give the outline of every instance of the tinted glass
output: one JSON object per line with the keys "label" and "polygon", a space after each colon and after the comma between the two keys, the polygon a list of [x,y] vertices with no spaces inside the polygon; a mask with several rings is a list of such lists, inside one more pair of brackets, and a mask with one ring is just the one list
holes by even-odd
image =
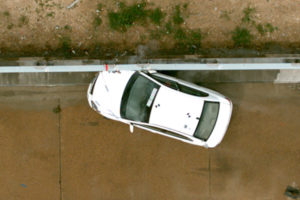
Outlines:
{"label": "tinted glass", "polygon": [[178,84],[179,88],[180,91],[184,93],[196,96],[203,97],[207,97],[208,95],[207,93],[203,92],[187,86],[180,84]]}
{"label": "tinted glass", "polygon": [[173,81],[160,77],[153,75],[151,75],[151,77],[164,85],[173,89],[177,90],[179,89],[177,83]]}
{"label": "tinted glass", "polygon": [[125,90],[122,98],[121,109],[121,116],[126,119],[132,120],[133,121],[148,122],[152,105],[157,94],[159,89],[159,85],[148,79],[137,72],[131,77],[128,83]]}
{"label": "tinted glass", "polygon": [[219,103],[217,102],[205,102],[203,108],[202,113],[195,132],[194,135],[195,137],[205,141],[207,141],[207,140],[211,134],[214,128],[215,124],[216,123],[219,111]]}
{"label": "tinted glass", "polygon": [[203,97],[207,97],[208,95],[207,93],[200,91],[184,85],[178,83],[174,81],[170,80],[160,77],[153,75],[151,75],[151,77],[164,85],[171,88],[175,90],[179,90],[184,93],[196,96]]}

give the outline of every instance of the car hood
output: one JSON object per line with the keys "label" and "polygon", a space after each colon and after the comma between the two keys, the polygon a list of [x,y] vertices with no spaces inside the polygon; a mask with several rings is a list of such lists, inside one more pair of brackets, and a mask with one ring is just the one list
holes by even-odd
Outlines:
{"label": "car hood", "polygon": [[116,117],[120,117],[120,107],[122,96],[128,81],[133,74],[135,72],[131,71],[112,72],[108,72],[104,71],[106,72],[100,72],[100,73],[94,87],[93,100],[99,108],[100,112],[104,112],[104,113],[112,115]]}
{"label": "car hood", "polygon": [[182,93],[178,91],[170,89],[166,87],[162,86],[159,91],[155,99],[150,116],[149,123],[152,124],[157,125],[171,129],[176,130],[189,135],[193,135],[197,126],[203,108],[204,100],[198,97]]}

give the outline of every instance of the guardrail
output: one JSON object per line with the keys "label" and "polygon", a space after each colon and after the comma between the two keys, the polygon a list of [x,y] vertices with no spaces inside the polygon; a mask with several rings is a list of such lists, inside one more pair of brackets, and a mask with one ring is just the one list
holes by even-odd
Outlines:
{"label": "guardrail", "polygon": [[0,66],[0,73],[31,73],[54,72],[88,72],[107,71],[130,70],[140,71],[141,70],[286,70],[300,70],[300,63],[225,63],[221,64],[219,63],[207,64],[190,63],[186,64],[117,64],[87,65],[67,65],[45,66]]}

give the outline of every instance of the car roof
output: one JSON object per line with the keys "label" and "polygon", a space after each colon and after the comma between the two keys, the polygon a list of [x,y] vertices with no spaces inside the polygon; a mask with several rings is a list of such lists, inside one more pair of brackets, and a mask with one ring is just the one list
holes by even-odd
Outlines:
{"label": "car roof", "polygon": [[153,104],[152,110],[150,115],[149,124],[156,125],[167,128],[171,130],[175,130],[188,135],[193,136],[199,121],[200,116],[202,112],[204,101],[202,98],[183,93],[167,87],[162,85],[157,95]]}

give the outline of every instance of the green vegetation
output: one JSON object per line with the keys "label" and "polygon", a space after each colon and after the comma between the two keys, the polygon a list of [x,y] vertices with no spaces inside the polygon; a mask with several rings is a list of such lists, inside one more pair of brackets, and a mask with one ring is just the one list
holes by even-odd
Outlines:
{"label": "green vegetation", "polygon": [[243,10],[243,14],[244,14],[241,20],[241,25],[236,27],[234,31],[232,33],[232,39],[236,47],[248,47],[251,45],[252,39],[255,37],[251,34],[251,30],[256,29],[259,34],[264,35],[268,32],[272,33],[279,28],[275,27],[271,24],[270,23],[262,24],[261,23],[257,24],[253,16],[256,11],[256,8],[249,6]]}
{"label": "green vegetation", "polygon": [[233,40],[236,47],[246,47],[250,46],[251,42],[251,41],[253,37],[250,32],[247,28],[242,28],[238,26],[237,26],[235,30],[233,31],[232,40]]}
{"label": "green vegetation", "polygon": [[179,25],[183,23],[184,21],[183,16],[182,18],[181,12],[180,5],[176,5],[174,13],[172,19],[173,17],[173,21],[175,25]]}
{"label": "green vegetation", "polygon": [[278,28],[277,27],[273,27],[273,25],[269,23],[268,22],[265,26],[268,31],[268,32],[272,33],[275,31],[273,30],[278,30]]}
{"label": "green vegetation", "polygon": [[67,51],[71,49],[71,39],[68,37],[63,37],[62,42],[61,40],[62,44],[62,49]]}
{"label": "green vegetation", "polygon": [[147,16],[146,3],[144,2],[138,3],[130,6],[126,6],[125,3],[120,2],[119,6],[120,10],[119,12],[109,12],[108,15],[110,27],[115,30],[124,32],[136,22],[145,22]]}
{"label": "green vegetation", "polygon": [[150,10],[149,15],[150,20],[155,24],[158,25],[160,25],[162,20],[163,19],[165,15],[161,10],[160,8],[156,8],[155,10]]}
{"label": "green vegetation", "polygon": [[68,25],[66,25],[65,24],[64,29],[67,30],[71,31],[72,29],[72,27]]}
{"label": "green vegetation", "polygon": [[268,32],[271,33],[272,33],[276,30],[278,30],[278,28],[273,26],[272,24],[268,23],[264,24],[266,25],[260,24],[259,23],[256,27],[257,31],[262,35],[266,35],[264,34]]}
{"label": "green vegetation", "polygon": [[244,15],[242,19],[242,22],[245,23],[254,23],[255,25],[255,21],[253,19],[253,15],[256,11],[256,9],[252,7],[249,6],[243,10]]}
{"label": "green vegetation", "polygon": [[61,112],[61,108],[60,105],[57,105],[57,107],[53,108],[52,112],[53,110],[53,113],[58,114]]}
{"label": "green vegetation", "polygon": [[231,19],[230,16],[231,12],[230,12],[226,10],[225,11],[221,11],[220,18],[221,18],[225,19],[229,21]]}
{"label": "green vegetation", "polygon": [[102,24],[102,19],[100,15],[100,11],[102,11],[103,5],[100,3],[98,3],[97,6],[97,13],[94,18],[93,24],[95,28],[96,28]]}
{"label": "green vegetation", "polygon": [[13,28],[14,26],[15,25],[11,23],[7,26],[7,30],[8,28],[9,30]]}
{"label": "green vegetation", "polygon": [[3,14],[4,16],[9,17],[10,15],[9,11],[4,11]]}
{"label": "green vegetation", "polygon": [[65,7],[60,4],[58,4],[54,1],[50,0],[34,0],[36,4],[40,7],[40,9],[44,10],[48,8],[51,8],[56,7],[60,9],[61,9]]}
{"label": "green vegetation", "polygon": [[179,48],[184,49],[191,53],[194,53],[201,49],[201,45],[202,39],[203,37],[201,32],[200,29],[194,30],[183,30],[182,28],[178,28],[175,32],[174,35],[174,39],[178,40],[177,41],[176,46]]}
{"label": "green vegetation", "polygon": [[265,28],[262,24],[258,24],[256,27],[257,31],[262,35],[264,35],[266,32]]}
{"label": "green vegetation", "polygon": [[192,30],[190,33],[190,40],[194,42],[196,44],[194,45],[199,45],[200,48],[202,38],[202,34],[200,29],[195,29],[197,30]]}
{"label": "green vegetation", "polygon": [[169,21],[165,24],[165,31],[166,29],[165,33],[167,34],[169,34],[173,33],[174,29],[172,25],[172,23],[173,22]]}
{"label": "green vegetation", "polygon": [[[186,18],[187,14],[186,13],[188,5],[187,3],[183,5],[176,5],[173,11],[170,16],[166,16],[166,14],[159,8],[147,9],[147,3],[144,1],[131,5],[127,5],[122,2],[119,3],[119,7],[118,11],[112,11],[108,12],[108,16],[110,28],[117,31],[124,32],[129,28],[135,24],[140,24],[147,27],[147,22],[157,25],[154,29],[150,30],[150,39],[160,39],[166,36],[172,37],[175,41],[177,47],[194,52],[201,47],[201,42],[203,37],[200,30],[192,30],[182,26],[184,23],[184,15]],[[140,40],[144,41],[146,40],[146,36],[142,36]],[[168,21],[163,21],[166,17]]]}
{"label": "green vegetation", "polygon": [[19,18],[19,27],[24,26],[22,25],[27,25],[29,22],[29,20],[27,16],[23,15],[22,14]]}
{"label": "green vegetation", "polygon": [[184,11],[185,10],[187,10],[188,4],[189,3],[187,3],[183,4]]}
{"label": "green vegetation", "polygon": [[60,45],[59,52],[60,50],[65,58],[70,58],[72,55],[71,40],[69,37],[65,36],[61,38],[60,39]]}
{"label": "green vegetation", "polygon": [[100,3],[98,3],[97,6],[97,10],[101,11],[103,7],[104,6]]}
{"label": "green vegetation", "polygon": [[48,12],[46,16],[49,17],[54,17],[55,13],[56,12],[49,12],[49,14]]}
{"label": "green vegetation", "polygon": [[178,40],[179,41],[183,41],[187,39],[187,33],[181,28],[177,28],[179,29],[175,30],[174,35],[174,39]]}
{"label": "green vegetation", "polygon": [[96,15],[98,16],[95,16],[94,21],[94,26],[97,27],[101,25],[102,24],[102,20],[100,16]]}

